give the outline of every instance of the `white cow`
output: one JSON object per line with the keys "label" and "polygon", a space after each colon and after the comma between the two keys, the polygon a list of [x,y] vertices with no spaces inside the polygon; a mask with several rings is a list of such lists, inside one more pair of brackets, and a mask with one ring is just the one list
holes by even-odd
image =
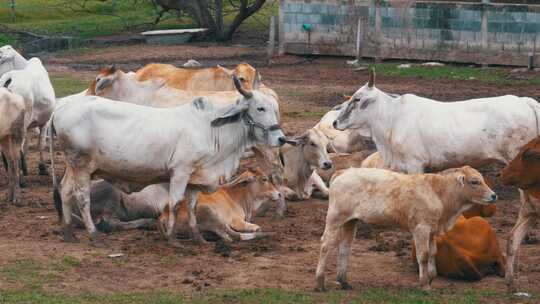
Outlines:
{"label": "white cow", "polygon": [[[43,129],[50,118],[55,106],[55,93],[46,70],[38,58],[31,58],[23,69],[19,70],[12,70],[3,74],[0,78],[0,87],[6,87],[24,98],[26,111],[25,114],[25,125],[27,129],[36,127],[40,129],[39,146],[40,157],[39,168],[39,173],[43,175],[48,175],[43,155],[43,149],[45,133]],[[24,145],[27,146],[27,140]],[[26,152],[26,148],[22,149]]]}
{"label": "white cow", "polygon": [[[285,143],[286,139],[278,123],[273,104],[267,96],[257,91],[250,92],[243,89],[236,77],[233,82],[242,96],[235,105],[216,109],[205,99],[198,99],[189,104],[174,108],[162,109],[113,101],[93,96],[84,96],[65,103],[55,111],[51,130],[55,130],[66,159],[66,172],[62,180],[61,194],[64,228],[64,240],[69,241],[74,239],[71,223],[72,203],[77,202],[87,230],[93,243],[100,244],[98,234],[90,214],[90,177],[101,177],[128,194],[137,191],[150,184],[170,182],[169,201],[169,210],[175,210],[184,198],[189,202],[189,225],[196,240],[202,241],[194,215],[197,191],[215,191],[219,183],[232,177],[238,167],[240,158],[245,150],[257,143],[277,147]],[[171,212],[168,220],[167,235],[170,241],[174,240],[175,212]]]}
{"label": "white cow", "polygon": [[7,200],[16,205],[20,205],[20,173],[19,164],[20,160],[19,156],[26,133],[26,129],[24,125],[25,106],[23,98],[19,95],[15,94],[4,88],[0,88],[0,147],[3,152],[5,162],[8,175],[9,191]]}
{"label": "white cow", "polygon": [[28,63],[28,61],[21,55],[10,45],[6,45],[0,48],[0,76],[4,75],[3,74],[12,70],[20,70],[25,68]]}
{"label": "white cow", "polygon": [[445,103],[410,94],[406,94],[395,98],[377,89],[374,85],[374,72],[372,72],[370,81],[356,92],[335,121],[334,126],[339,130],[352,129],[363,135],[372,137],[387,168],[396,171],[411,173],[421,173],[427,169],[437,171],[466,164],[477,166],[493,160],[507,164],[518,152],[520,147],[537,135],[539,131],[538,112],[540,108],[534,99],[510,95]]}
{"label": "white cow", "polygon": [[366,141],[358,132],[354,132],[354,130],[337,130],[333,127],[333,123],[338,116],[343,106],[344,105],[338,105],[324,115],[318,123],[313,128],[323,133],[329,139],[329,145],[328,147],[330,152],[341,153],[351,153],[364,150],[368,148]]}

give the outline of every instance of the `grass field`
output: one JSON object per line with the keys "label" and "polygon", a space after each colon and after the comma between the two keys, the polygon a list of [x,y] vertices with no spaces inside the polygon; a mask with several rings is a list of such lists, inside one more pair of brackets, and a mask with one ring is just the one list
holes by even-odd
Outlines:
{"label": "grass field", "polygon": [[[85,1],[49,0],[18,0],[16,8],[16,21],[12,21],[8,1],[0,1],[0,23],[14,29],[49,35],[67,35],[82,39],[128,32],[140,31],[150,29],[186,28],[195,26],[192,20],[187,17],[178,18],[175,13],[166,13],[160,23],[155,26],[151,25],[157,15],[157,11],[148,0],[118,0],[115,15],[112,10],[111,1],[88,1],[84,8],[78,7],[72,3],[81,3]],[[272,5],[267,5],[258,13],[245,21],[244,27],[254,30],[266,30],[271,15],[277,12],[277,1]],[[0,44],[18,44],[16,38],[5,33],[0,33]],[[225,19],[226,23],[232,21],[233,15],[228,15]]]}

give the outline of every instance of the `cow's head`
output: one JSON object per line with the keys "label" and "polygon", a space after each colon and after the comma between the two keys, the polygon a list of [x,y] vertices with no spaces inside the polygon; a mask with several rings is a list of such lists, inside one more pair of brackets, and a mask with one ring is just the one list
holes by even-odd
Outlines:
{"label": "cow's head", "polygon": [[13,69],[13,62],[17,53],[17,52],[13,47],[9,45],[4,45],[6,46],[0,47],[0,75],[1,75]]}
{"label": "cow's head", "polygon": [[125,73],[121,70],[116,68],[115,65],[111,65],[100,70],[100,72],[92,82],[87,91],[87,95],[94,95],[104,97],[115,100],[124,101],[129,101],[127,96],[132,96],[135,89],[137,97],[144,96],[151,95],[165,84],[164,79],[151,79],[144,81],[140,81],[136,79],[136,74],[132,72]]}
{"label": "cow's head", "polygon": [[260,75],[254,67],[247,63],[240,63],[232,70],[222,67],[218,65],[218,67],[230,77],[235,76],[238,78],[242,86],[246,90],[256,90],[260,84]]}
{"label": "cow's head", "polygon": [[275,186],[267,175],[258,168],[250,169],[244,172],[233,181],[231,182],[232,186],[241,187],[248,191],[251,195],[253,201],[263,202],[268,201],[278,201],[282,198],[282,194]]}
{"label": "cow's head", "polygon": [[299,147],[302,151],[304,158],[309,164],[312,167],[316,167],[325,170],[329,170],[332,166],[332,162],[329,157],[327,150],[329,140],[322,132],[316,129],[310,129],[300,136],[294,139],[286,141],[290,144]]}
{"label": "cow's head", "polygon": [[337,118],[333,124],[334,128],[338,130],[353,129],[357,129],[363,137],[371,137],[370,125],[369,124],[369,119],[373,114],[374,105],[377,101],[380,91],[374,86],[375,80],[375,71],[371,69],[369,82],[354,93],[348,101],[343,105]]}
{"label": "cow's head", "polygon": [[101,68],[99,73],[96,77],[91,83],[88,90],[88,94],[91,95],[104,96],[110,93],[113,89],[113,85],[115,81],[118,77],[118,73],[119,71],[114,64],[106,67]]}
{"label": "cow's head", "polygon": [[518,155],[502,170],[501,179],[503,184],[516,186],[524,190],[535,190],[535,192],[540,192],[540,169],[540,137],[537,137],[522,147]]}
{"label": "cow's head", "polygon": [[470,202],[478,204],[485,205],[493,203],[497,200],[497,196],[493,190],[487,185],[482,175],[475,169],[469,166],[465,166],[458,169],[455,177],[457,181],[458,186],[462,188],[462,193],[465,199]]}
{"label": "cow's head", "polygon": [[274,147],[278,147],[282,145],[286,142],[285,136],[279,124],[278,110],[275,103],[269,95],[256,91],[245,90],[236,76],[233,76],[234,86],[242,96],[235,105],[231,107],[222,115],[212,121],[211,126],[217,127],[242,120],[247,126],[249,130],[249,136],[253,138],[255,142],[265,144]]}

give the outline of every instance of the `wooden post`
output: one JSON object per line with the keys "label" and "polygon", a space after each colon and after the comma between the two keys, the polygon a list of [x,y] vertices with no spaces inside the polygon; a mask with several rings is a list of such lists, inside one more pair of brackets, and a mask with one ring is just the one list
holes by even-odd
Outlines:
{"label": "wooden post", "polygon": [[[481,32],[482,36],[481,45],[483,51],[486,52],[488,51],[488,33],[489,35],[488,26],[488,17],[489,11],[488,6],[490,2],[490,0],[484,0],[482,1],[481,24]],[[482,62],[482,66],[488,67],[486,63]]]}
{"label": "wooden post", "polygon": [[534,68],[534,54],[531,52],[529,52],[528,55],[528,62],[527,66],[528,70],[533,70]]}
{"label": "wooden post", "polygon": [[11,0],[10,3],[11,19],[12,22],[16,22],[16,0]]}
{"label": "wooden post", "polygon": [[382,61],[381,52],[381,47],[380,49],[382,38],[382,25],[381,8],[381,4],[380,0],[375,0],[375,38],[376,48],[375,61],[378,62]]}
{"label": "wooden post", "polygon": [[284,11],[285,1],[279,1],[279,14],[278,19],[279,17],[278,30],[278,36],[279,34],[278,41],[278,55],[283,55],[285,52],[285,36],[284,15]]}
{"label": "wooden post", "polygon": [[275,48],[276,26],[276,16],[272,16],[271,19],[270,23],[269,36],[268,51],[267,49],[268,58],[268,62],[269,66],[271,64],[271,60],[274,56]]}

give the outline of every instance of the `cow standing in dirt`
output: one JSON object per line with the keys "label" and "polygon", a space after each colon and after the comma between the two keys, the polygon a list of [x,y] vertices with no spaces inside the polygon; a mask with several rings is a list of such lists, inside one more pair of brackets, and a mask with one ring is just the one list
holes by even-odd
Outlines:
{"label": "cow standing in dirt", "polygon": [[25,110],[25,104],[23,98],[19,95],[12,92],[4,88],[0,88],[0,147],[5,161],[8,178],[9,187],[7,200],[11,202],[15,205],[20,205],[21,195],[20,185],[21,181],[20,170],[19,166],[20,160],[20,153],[24,139],[26,135],[26,129],[24,124]]}
{"label": "cow standing in dirt", "polygon": [[518,258],[520,245],[524,238],[538,220],[540,215],[540,137],[537,137],[522,147],[518,155],[502,170],[501,179],[504,184],[520,187],[521,206],[520,206],[518,218],[510,234],[507,244],[507,258],[506,281],[509,287],[513,290],[517,288],[516,279],[518,268]]}
{"label": "cow standing in dirt", "polygon": [[446,233],[454,224],[462,212],[475,204],[491,204],[497,199],[496,194],[486,185],[481,174],[473,168],[466,166],[458,169],[450,169],[438,174],[406,175],[382,169],[360,168],[347,169],[335,175],[330,187],[330,197],[325,229],[321,242],[320,256],[316,274],[316,290],[324,290],[325,270],[329,251],[338,247],[338,273],[337,280],[345,290],[351,288],[347,281],[346,275],[349,254],[358,221],[377,226],[402,228],[412,233],[416,245],[417,259],[419,266],[420,285],[425,289],[430,289],[431,282],[437,273],[435,260],[436,250],[435,235]]}

